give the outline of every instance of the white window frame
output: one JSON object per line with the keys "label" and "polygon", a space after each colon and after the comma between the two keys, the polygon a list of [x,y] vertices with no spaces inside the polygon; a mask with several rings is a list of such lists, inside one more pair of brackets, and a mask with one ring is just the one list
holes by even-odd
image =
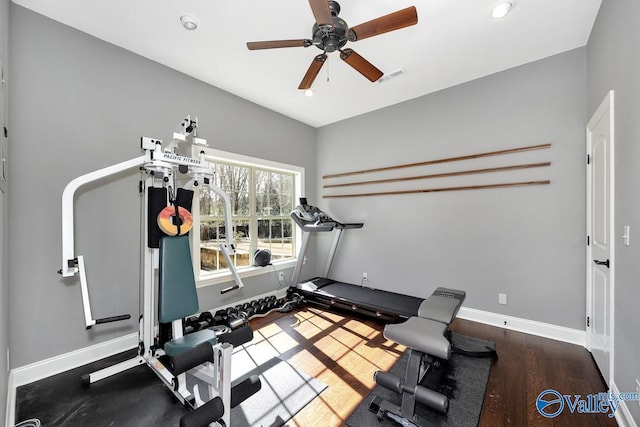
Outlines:
{"label": "white window frame", "polygon": [[[192,157],[197,158],[203,150],[206,160],[212,163],[220,162],[238,164],[236,165],[294,174],[294,204],[303,194],[305,182],[305,168],[297,166],[253,157],[200,146],[192,146]],[[206,287],[226,283],[233,280],[231,272],[227,271],[218,272],[201,275],[200,258],[200,233],[198,232],[200,224],[200,215],[199,194],[197,189],[193,199],[192,207],[194,222],[194,230],[191,234],[192,255],[197,287]],[[242,279],[265,274],[273,274],[273,269],[280,270],[294,267],[296,262],[300,247],[301,235],[299,228],[293,224],[294,242],[294,253],[292,258],[284,260],[272,260],[273,268],[246,266],[237,267],[237,271]]]}

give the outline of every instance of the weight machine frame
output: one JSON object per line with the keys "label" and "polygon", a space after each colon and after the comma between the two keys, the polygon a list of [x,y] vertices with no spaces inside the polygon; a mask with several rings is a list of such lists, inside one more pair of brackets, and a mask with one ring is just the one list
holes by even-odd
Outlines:
{"label": "weight machine frame", "polygon": [[[136,167],[141,170],[140,192],[143,196],[141,202],[141,266],[140,285],[143,291],[142,300],[143,312],[140,318],[138,355],[133,358],[84,376],[82,381],[87,385],[142,364],[147,364],[173,393],[183,405],[196,409],[204,404],[196,387],[193,394],[186,389],[185,374],[175,375],[167,369],[159,359],[165,353],[158,345],[156,329],[157,321],[156,271],[159,267],[159,249],[149,247],[149,237],[147,232],[149,188],[167,188],[170,194],[176,187],[176,169],[192,177],[183,188],[190,189],[205,185],[222,198],[225,208],[225,242],[220,244],[220,249],[227,262],[235,284],[220,291],[224,293],[243,288],[243,284],[231,258],[236,251],[233,241],[233,227],[230,198],[222,189],[213,183],[215,171],[212,164],[205,160],[204,151],[200,152],[199,159],[177,155],[179,143],[188,141],[195,145],[206,146],[206,140],[196,137],[197,121],[186,115],[171,142],[163,149],[163,140],[147,137],[141,137],[141,147],[144,155],[85,174],[72,180],[64,189],[62,197],[62,268],[57,272],[64,277],[79,275],[85,324],[87,330],[96,325],[129,319],[132,317],[128,314],[96,319],[92,316],[84,257],[75,254],[74,239],[74,196],[79,189],[87,184]],[[211,425],[229,425],[231,360],[232,346],[226,343],[219,343],[213,346],[214,360],[205,367],[194,368],[190,373],[212,385],[209,389],[209,398],[216,394],[222,398],[225,410],[220,422]],[[183,336],[182,327],[173,322],[172,335],[174,339]]]}

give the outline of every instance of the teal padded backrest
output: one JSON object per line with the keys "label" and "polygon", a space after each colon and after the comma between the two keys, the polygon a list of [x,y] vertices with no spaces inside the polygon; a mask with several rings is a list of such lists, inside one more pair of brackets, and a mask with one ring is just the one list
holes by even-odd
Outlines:
{"label": "teal padded backrest", "polygon": [[158,304],[158,316],[159,322],[166,323],[192,315],[199,310],[195,280],[188,235],[181,236],[163,236],[160,242]]}

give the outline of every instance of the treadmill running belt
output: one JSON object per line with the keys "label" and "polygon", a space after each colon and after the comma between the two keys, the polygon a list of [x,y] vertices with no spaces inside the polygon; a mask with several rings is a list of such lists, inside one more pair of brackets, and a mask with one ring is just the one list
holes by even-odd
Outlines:
{"label": "treadmill running belt", "polygon": [[323,286],[321,285],[313,293],[318,297],[323,297],[337,300],[372,310],[407,317],[416,316],[420,305],[424,299],[392,292],[364,287],[354,285],[341,282],[332,282]]}

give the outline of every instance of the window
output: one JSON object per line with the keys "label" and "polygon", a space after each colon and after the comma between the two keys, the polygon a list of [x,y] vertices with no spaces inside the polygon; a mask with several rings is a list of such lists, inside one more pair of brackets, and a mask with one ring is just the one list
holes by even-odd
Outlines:
{"label": "window", "polygon": [[[241,277],[262,272],[260,267],[252,267],[252,256],[257,249],[267,249],[271,251],[272,264],[281,264],[294,263],[297,252],[297,230],[290,216],[303,189],[304,168],[234,154],[206,148],[204,157],[215,166],[214,184],[227,193],[231,201],[233,226],[233,236],[236,252],[232,259]],[[195,231],[200,230],[193,234],[194,257],[199,285],[214,284],[229,280],[229,270],[219,245],[225,241],[228,226],[225,222],[224,202],[221,197],[206,186],[201,186],[196,193],[193,207]]]}

